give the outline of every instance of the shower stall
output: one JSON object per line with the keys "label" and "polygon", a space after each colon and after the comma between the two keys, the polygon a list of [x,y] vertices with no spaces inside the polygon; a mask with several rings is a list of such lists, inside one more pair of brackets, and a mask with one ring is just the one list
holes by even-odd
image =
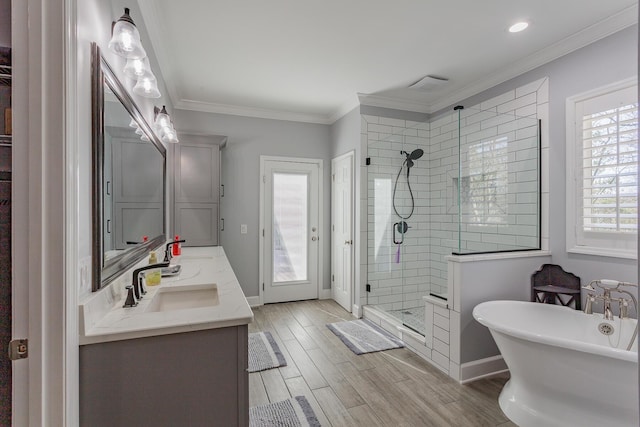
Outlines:
{"label": "shower stall", "polygon": [[451,255],[467,255],[540,249],[540,124],[535,111],[522,110],[526,115],[499,113],[495,107],[488,109],[456,107],[452,112],[427,122],[416,122],[365,115],[367,160],[367,288],[365,304],[387,313],[408,328],[424,336],[424,297],[447,299],[448,267],[446,258]]}

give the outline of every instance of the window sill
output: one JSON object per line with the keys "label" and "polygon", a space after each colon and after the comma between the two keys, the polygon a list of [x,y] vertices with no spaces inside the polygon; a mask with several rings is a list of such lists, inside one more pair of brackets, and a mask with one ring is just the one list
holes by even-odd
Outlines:
{"label": "window sill", "polygon": [[588,255],[608,257],[628,259],[637,259],[637,251],[628,251],[624,250],[603,248],[582,246],[575,246],[567,248],[567,252],[571,253],[575,253]]}

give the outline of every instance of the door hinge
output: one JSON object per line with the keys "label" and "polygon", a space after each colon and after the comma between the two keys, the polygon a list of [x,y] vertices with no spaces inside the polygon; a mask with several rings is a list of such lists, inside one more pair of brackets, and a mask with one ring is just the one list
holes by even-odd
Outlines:
{"label": "door hinge", "polygon": [[371,292],[371,286],[370,284],[366,284],[366,292]]}
{"label": "door hinge", "polygon": [[263,183],[266,183],[266,175],[263,175]]}
{"label": "door hinge", "polygon": [[371,165],[371,159],[372,158],[368,157],[366,159],[366,165],[368,165],[366,166]]}
{"label": "door hinge", "polygon": [[335,281],[334,275],[332,273],[332,282]]}
{"label": "door hinge", "polygon": [[332,174],[332,180],[335,181],[335,174]]}
{"label": "door hinge", "polygon": [[16,360],[23,359],[28,357],[28,339],[17,339],[10,341],[8,351],[10,360]]}
{"label": "door hinge", "polygon": [[262,289],[264,292],[265,287],[264,286],[264,281],[262,284]]}
{"label": "door hinge", "polygon": [[263,227],[262,231],[262,235],[264,238],[265,234],[265,231]]}

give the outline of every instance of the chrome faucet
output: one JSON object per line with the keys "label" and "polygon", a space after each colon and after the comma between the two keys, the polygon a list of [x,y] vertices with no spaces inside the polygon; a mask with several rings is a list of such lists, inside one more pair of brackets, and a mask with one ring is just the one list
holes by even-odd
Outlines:
{"label": "chrome faucet", "polygon": [[[629,295],[636,308],[637,306],[637,300],[633,294],[621,288],[624,287],[637,287],[636,284],[605,279],[591,281],[588,285],[581,288],[592,292],[587,293],[584,312],[587,314],[593,314],[592,305],[597,300],[602,300],[604,305],[603,310],[603,315],[606,320],[614,320],[614,315],[611,309],[611,303],[617,301],[620,308],[619,315],[620,319],[628,318],[628,308],[630,300],[626,298],[613,298],[610,293],[615,292]],[[603,290],[603,295],[598,295],[595,293],[596,289],[594,285]]]}
{"label": "chrome faucet", "polygon": [[[638,313],[638,302],[636,296],[632,293],[622,288],[625,287],[633,287],[638,288],[637,284],[606,279],[592,280],[587,286],[583,286],[583,289],[594,292],[587,293],[586,303],[584,311],[587,314],[592,314],[592,304],[598,299],[602,299],[604,303],[604,319],[609,320],[614,320],[614,316],[611,307],[611,301],[618,301],[619,305],[619,318],[622,319],[628,318],[628,313],[629,301],[633,302],[637,317]],[[638,333],[638,323],[636,320],[635,325],[635,329],[626,348],[629,351],[632,347]],[[629,296],[629,298],[611,298],[611,292],[615,292]],[[598,287],[604,291],[602,296],[595,294],[596,289],[593,285]]]}
{"label": "chrome faucet", "polygon": [[603,296],[603,300],[604,306],[603,311],[605,320],[614,320],[614,316],[612,311],[611,308],[611,298],[610,289],[604,289]]}

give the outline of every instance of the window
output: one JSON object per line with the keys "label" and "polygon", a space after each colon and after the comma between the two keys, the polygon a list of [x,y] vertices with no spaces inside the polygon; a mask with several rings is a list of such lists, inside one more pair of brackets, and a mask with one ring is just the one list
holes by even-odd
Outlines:
{"label": "window", "polygon": [[637,84],[635,80],[629,80],[568,99],[567,104],[567,179],[567,251],[632,258],[636,258],[637,250],[638,206],[638,117]]}
{"label": "window", "polygon": [[508,154],[508,137],[500,137],[493,140],[484,141],[470,146],[468,152],[469,175],[461,178],[461,192],[464,222],[477,225],[507,224]]}

